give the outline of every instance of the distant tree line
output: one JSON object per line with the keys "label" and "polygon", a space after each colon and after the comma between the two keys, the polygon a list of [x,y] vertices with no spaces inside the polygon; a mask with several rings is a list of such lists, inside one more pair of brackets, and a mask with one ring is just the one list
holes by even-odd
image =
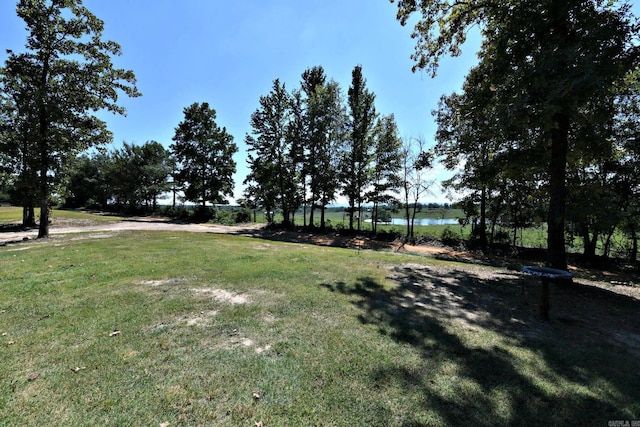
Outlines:
{"label": "distant tree line", "polygon": [[[53,185],[50,202],[69,208],[87,207],[124,212],[151,212],[156,211],[160,197],[173,197],[171,205],[175,207],[176,203],[193,202],[201,205],[225,203],[224,197],[232,194],[233,188],[232,174],[236,171],[232,155],[238,150],[231,135],[215,123],[216,112],[206,103],[195,103],[184,109],[185,119],[179,123],[171,146],[168,150],[159,142],[149,141],[141,145],[123,143],[122,147],[111,150],[97,148],[91,153],[84,153],[69,159],[51,181]],[[10,203],[22,206],[34,206],[36,199],[35,183],[29,180],[28,161],[14,162],[9,158],[3,165],[8,173],[4,173]],[[32,217],[23,225],[31,225]]]}

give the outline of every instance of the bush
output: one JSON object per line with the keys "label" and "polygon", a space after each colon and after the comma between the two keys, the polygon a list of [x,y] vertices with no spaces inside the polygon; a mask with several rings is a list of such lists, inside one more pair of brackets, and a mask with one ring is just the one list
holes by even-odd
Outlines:
{"label": "bush", "polygon": [[461,238],[458,234],[449,227],[447,227],[442,231],[441,238],[442,243],[448,246],[454,246],[459,244],[461,240]]}
{"label": "bush", "polygon": [[206,206],[198,205],[194,208],[192,216],[191,221],[197,223],[203,223],[211,221],[215,217],[215,213],[213,209]]}
{"label": "bush", "polygon": [[190,221],[191,215],[188,209],[184,206],[180,206],[174,207],[170,206],[161,210],[165,215],[175,220],[184,221]]}
{"label": "bush", "polygon": [[210,219],[213,222],[224,225],[233,225],[236,223],[235,218],[236,218],[235,213],[227,209],[221,209],[217,210],[215,216]]}
{"label": "bush", "polygon": [[246,208],[240,208],[235,214],[235,223],[247,223],[252,221],[252,214],[250,210]]}
{"label": "bush", "polygon": [[511,243],[511,237],[508,232],[504,231],[499,231],[497,232],[496,232],[493,238],[493,244],[498,246],[503,245],[509,246]]}

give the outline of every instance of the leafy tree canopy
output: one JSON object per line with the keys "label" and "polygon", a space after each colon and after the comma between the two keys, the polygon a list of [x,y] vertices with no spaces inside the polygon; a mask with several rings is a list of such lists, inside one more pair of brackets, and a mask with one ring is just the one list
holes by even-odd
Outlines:
{"label": "leafy tree canopy", "polygon": [[171,148],[178,164],[177,181],[185,185],[184,191],[186,200],[201,203],[204,207],[207,202],[216,203],[225,203],[224,197],[232,195],[234,186],[233,175],[236,170],[236,164],[232,157],[238,150],[237,146],[233,141],[233,136],[228,133],[225,128],[220,128],[216,122],[216,112],[207,102],[195,103],[184,109],[184,120],[178,124]]}
{"label": "leafy tree canopy", "polygon": [[11,117],[19,132],[10,137],[8,143],[21,147],[16,150],[36,154],[30,157],[32,169],[38,171],[38,192],[41,208],[39,237],[48,237],[48,207],[52,180],[63,168],[70,158],[90,146],[111,141],[111,135],[104,122],[96,117],[95,112],[104,109],[123,115],[126,110],[117,103],[120,91],[132,97],[140,95],[135,85],[136,80],[132,71],[112,67],[111,57],[121,54],[120,46],[115,42],[102,40],[103,22],[82,5],[81,0],[20,0],[17,5],[17,15],[25,21],[27,31],[26,52],[17,54],[10,51],[5,66],[1,71],[3,92],[8,95],[15,107]]}

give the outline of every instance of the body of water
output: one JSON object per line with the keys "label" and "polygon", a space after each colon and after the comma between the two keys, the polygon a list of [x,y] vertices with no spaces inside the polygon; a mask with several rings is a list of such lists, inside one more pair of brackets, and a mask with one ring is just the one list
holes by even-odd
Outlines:
{"label": "body of water", "polygon": [[[414,222],[415,226],[440,225],[455,225],[459,224],[458,219],[446,219],[424,218],[416,218]],[[378,222],[379,224],[392,225],[407,225],[407,222],[405,218],[392,218],[391,222]],[[371,222],[370,218],[369,220],[365,220],[365,222]]]}

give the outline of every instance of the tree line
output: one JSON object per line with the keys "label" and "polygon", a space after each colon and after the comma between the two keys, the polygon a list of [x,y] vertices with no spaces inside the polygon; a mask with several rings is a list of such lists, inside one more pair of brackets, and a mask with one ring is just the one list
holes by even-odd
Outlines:
{"label": "tree line", "polygon": [[[342,195],[348,203],[349,231],[360,230],[363,204],[372,205],[374,233],[379,205],[398,204],[401,193],[405,195],[406,214],[413,218],[419,198],[413,192],[417,191],[420,195],[428,188],[428,182],[416,173],[430,167],[432,158],[421,151],[415,152],[414,145],[401,139],[394,116],[376,113],[375,95],[367,88],[361,65],[353,68],[351,84],[345,97],[338,83],[328,78],[320,65],[303,71],[299,87],[289,91],[279,79],[274,80],[271,91],[259,99],[259,107],[251,116],[252,131],[244,138],[248,147],[250,172],[245,181],[246,187],[244,203],[253,206],[263,206],[267,212],[280,209],[285,227],[293,225],[298,207],[303,209],[303,225],[315,227],[318,212],[320,228],[325,228],[325,213],[327,206]],[[414,231],[411,225],[407,233],[410,237]]]}
{"label": "tree line", "polygon": [[[593,259],[598,241],[605,241],[605,249],[616,232],[624,233],[632,244],[631,257],[637,257],[640,210],[640,185],[638,169],[639,24],[626,1],[574,0],[539,2],[530,0],[451,2],[442,0],[396,1],[399,23],[415,22],[414,70],[425,69],[434,76],[443,55],[458,55],[471,27],[479,28],[482,40],[478,63],[467,75],[461,92],[443,96],[434,115],[438,126],[434,150],[424,140],[402,141],[393,115],[382,116],[375,109],[375,95],[368,89],[361,66],[355,66],[347,93],[318,66],[303,71],[299,86],[291,91],[277,78],[250,118],[251,132],[245,136],[250,170],[243,202],[249,206],[281,211],[285,225],[292,225],[301,206],[305,225],[325,227],[325,208],[339,197],[347,199],[350,230],[360,228],[358,214],[365,203],[377,207],[397,200],[410,224],[417,205],[429,189],[428,170],[438,158],[456,174],[445,185],[460,197],[473,227],[473,239],[483,248],[495,237],[497,225],[506,224],[515,230],[536,223],[547,223],[548,266],[566,268],[566,247],[577,236],[583,240],[586,256]],[[153,141],[138,147],[128,144],[110,153],[100,150],[78,156],[111,140],[110,132],[94,113],[103,108],[122,115],[125,109],[117,105],[118,94],[139,96],[133,71],[113,68],[110,57],[121,54],[119,44],[101,39],[103,24],[77,1],[20,0],[17,9],[29,32],[25,53],[11,53],[0,73],[0,176],[25,208],[25,220],[33,221],[35,206],[40,206],[40,238],[48,234],[48,211],[52,194],[65,194],[77,203],[91,193],[93,202],[153,206],[161,189],[180,189],[186,199],[202,205],[219,202],[232,193],[236,146],[231,135],[215,123],[215,111],[205,102],[186,107],[169,151]],[[111,189],[81,190],[80,184],[88,185],[104,176]]]}
{"label": "tree line", "polygon": [[[139,146],[127,143],[110,152],[101,147],[112,139],[112,134],[95,113],[105,109],[117,114],[127,113],[117,102],[120,93],[137,98],[136,78],[132,71],[112,67],[112,57],[121,53],[119,44],[102,40],[103,22],[82,5],[82,1],[19,0],[16,13],[26,22],[28,34],[25,54],[8,51],[9,56],[0,72],[0,161],[3,187],[10,189],[12,201],[23,206],[23,224],[35,225],[35,209],[40,208],[39,237],[47,237],[50,207],[56,197],[71,207],[88,204],[103,207],[112,204],[119,208],[156,207],[159,196],[167,191],[180,192],[185,200],[202,205],[222,203],[233,193],[236,145],[228,132],[216,124],[216,111],[205,102],[193,104],[184,109],[184,120],[177,125],[170,149],[153,140]],[[360,65],[355,67],[346,99],[337,82],[327,79],[322,67],[318,66],[304,71],[300,88],[290,92],[276,79],[271,93],[260,98],[260,107],[251,117],[252,132],[244,139],[249,147],[249,173],[244,203],[253,206],[261,205],[269,212],[278,207],[283,213],[285,225],[293,225],[296,210],[302,205],[311,225],[325,225],[324,209],[340,195],[347,198],[349,205],[349,229],[360,228],[359,213],[364,203],[374,203],[374,209],[395,199],[394,194],[404,188],[406,203],[414,196],[413,211],[426,187],[411,170],[418,164],[423,168],[430,166],[424,155],[402,145],[393,115],[380,117],[374,106],[375,95],[367,89]],[[407,203],[407,219],[411,216]]]}
{"label": "tree line", "polygon": [[[67,159],[56,174],[50,177],[50,192],[48,205],[56,204],[68,208],[86,207],[123,212],[154,212],[158,207],[159,199],[173,196],[173,207],[178,203],[191,202],[202,205],[225,203],[225,198],[233,193],[233,177],[236,166],[232,156],[238,150],[227,130],[216,125],[216,113],[207,102],[193,104],[184,109],[184,119],[176,127],[173,142],[168,149],[156,141],[149,141],[141,145],[124,142],[121,147],[110,150],[100,147]],[[6,184],[11,204],[23,206],[23,226],[32,226],[36,224],[34,214],[38,201],[37,183],[31,173],[33,166],[31,159],[18,150],[19,156],[12,160],[7,160],[3,165],[9,172]]]}

